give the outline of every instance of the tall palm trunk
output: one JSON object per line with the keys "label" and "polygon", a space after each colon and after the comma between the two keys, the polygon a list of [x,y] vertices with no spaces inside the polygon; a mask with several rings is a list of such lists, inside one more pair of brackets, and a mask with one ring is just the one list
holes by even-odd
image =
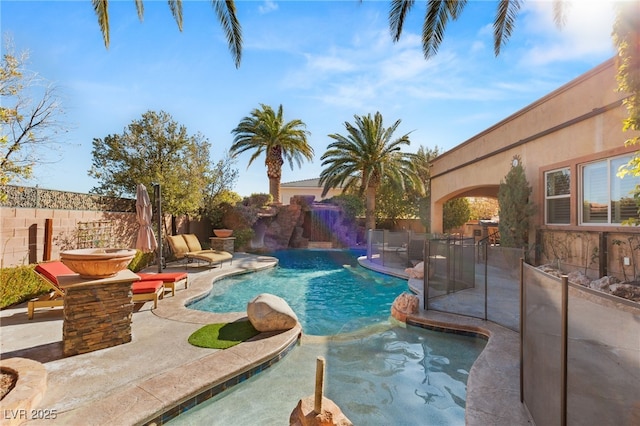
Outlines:
{"label": "tall palm trunk", "polygon": [[280,187],[282,170],[282,166],[284,163],[282,156],[282,148],[278,145],[271,148],[268,153],[265,163],[267,167],[267,173],[269,180],[269,192],[273,198],[273,202],[277,203],[281,203],[280,192]]}
{"label": "tall palm trunk", "polygon": [[280,177],[269,177],[269,193],[272,195],[274,204],[275,203],[280,203],[281,201],[280,187],[281,179]]}
{"label": "tall palm trunk", "polygon": [[366,208],[365,215],[365,229],[376,229],[375,216],[375,206],[376,190],[377,190],[376,186],[371,186],[371,185],[366,188],[366,192],[365,194],[366,198],[365,207]]}

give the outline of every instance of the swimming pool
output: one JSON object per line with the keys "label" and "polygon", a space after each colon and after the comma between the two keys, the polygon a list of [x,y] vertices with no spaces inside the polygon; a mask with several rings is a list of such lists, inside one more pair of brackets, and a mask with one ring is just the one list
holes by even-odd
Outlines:
{"label": "swimming pool", "polygon": [[260,293],[270,293],[282,297],[293,308],[306,335],[332,335],[349,332],[386,320],[390,313],[391,305],[397,296],[408,289],[407,281],[402,279],[371,271],[358,265],[357,258],[362,252],[350,250],[281,250],[270,254],[279,260],[278,266],[272,269],[223,279],[215,283],[211,292],[204,298],[190,304],[188,308],[216,312],[245,312],[247,302]]}
{"label": "swimming pool", "polygon": [[371,425],[464,425],[467,376],[470,369],[487,342],[483,338],[444,333],[411,326],[405,327],[389,320],[391,304],[399,294],[407,290],[407,281],[368,270],[358,265],[357,256],[361,253],[349,251],[287,250],[271,254],[279,259],[279,266],[271,270],[228,278],[216,282],[210,295],[192,304],[189,308],[225,312],[246,311],[246,302],[259,293],[268,292],[284,298],[298,315],[305,333],[299,344],[282,359],[271,367],[191,409],[170,421],[171,425],[229,424],[256,425],[287,425],[289,416],[300,399],[312,395],[314,391],[316,357],[323,356],[326,360],[325,395],[339,405],[345,414],[354,424]]}
{"label": "swimming pool", "polygon": [[486,340],[414,327],[402,327],[378,324],[370,331],[349,339],[321,342],[304,340],[280,361],[264,371],[180,415],[169,423],[174,426],[207,425],[279,426],[288,424],[289,417],[299,400],[314,393],[316,358],[321,355],[326,359],[325,396],[335,402],[355,425],[464,425],[467,376],[472,364],[485,346]]}

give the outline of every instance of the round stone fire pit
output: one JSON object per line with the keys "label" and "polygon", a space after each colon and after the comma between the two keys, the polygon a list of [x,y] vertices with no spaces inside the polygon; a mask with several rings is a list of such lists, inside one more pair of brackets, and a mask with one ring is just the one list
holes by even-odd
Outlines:
{"label": "round stone fire pit", "polygon": [[90,248],[64,251],[60,253],[61,261],[72,270],[77,273],[83,278],[92,279],[108,278],[114,276],[120,271],[125,269],[134,257],[136,253],[136,249],[102,248]]}

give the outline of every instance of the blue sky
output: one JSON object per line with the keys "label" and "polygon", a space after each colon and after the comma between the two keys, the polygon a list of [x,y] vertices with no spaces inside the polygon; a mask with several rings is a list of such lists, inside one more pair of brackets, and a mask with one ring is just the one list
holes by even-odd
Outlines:
{"label": "blue sky", "polygon": [[[554,26],[551,1],[525,1],[512,36],[499,57],[493,55],[492,25],[496,1],[470,1],[460,19],[451,23],[437,56],[427,62],[422,55],[420,35],[426,1],[416,1],[399,43],[392,43],[388,23],[389,1],[236,1],[244,39],[242,63],[236,70],[210,1],[184,1],[183,32],[179,31],[165,1],[145,1],[144,22],[138,20],[133,0],[110,1],[111,48],[105,49],[93,8],[89,1],[1,1],[0,26],[3,37],[11,36],[16,52],[29,51],[28,67],[56,86],[65,113],[60,119],[68,131],[55,140],[57,146],[45,154],[49,162],[37,166],[34,179],[21,183],[59,190],[87,192],[97,183],[86,174],[91,165],[92,139],[120,133],[147,110],[166,111],[191,134],[201,132],[211,143],[211,162],[219,161],[232,144],[231,130],[261,102],[276,108],[282,103],[286,120],[297,118],[305,122],[315,154],[314,161],[293,170],[284,165],[282,182],[319,177],[321,158],[331,140],[327,134],[345,132],[344,121],[353,122],[353,116],[381,112],[388,127],[399,118],[401,123],[396,136],[411,132],[411,153],[423,146],[447,151],[615,55],[610,36],[614,15],[611,3],[604,0],[581,0],[568,4],[566,25],[561,31]],[[237,160],[240,177],[234,190],[242,195],[269,191],[263,157],[247,168],[249,153]]]}

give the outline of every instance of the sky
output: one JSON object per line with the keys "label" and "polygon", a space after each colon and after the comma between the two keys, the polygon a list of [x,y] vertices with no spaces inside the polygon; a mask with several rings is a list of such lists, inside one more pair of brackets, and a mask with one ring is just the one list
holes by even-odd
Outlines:
{"label": "sky", "polygon": [[[578,0],[568,3],[565,26],[560,29],[553,22],[552,1],[528,0],[521,7],[513,34],[497,58],[493,52],[492,24],[497,2],[470,0],[459,19],[450,23],[436,57],[424,60],[420,35],[427,1],[417,1],[410,13],[399,42],[392,42],[388,20],[390,1],[313,1],[235,0],[243,34],[242,64],[237,69],[210,1],[183,0],[183,32],[178,29],[166,1],[144,1],[144,22],[138,20],[134,0],[109,1],[110,47],[105,48],[97,19],[89,1],[0,1],[0,25],[5,53],[7,36],[11,38],[15,53],[28,52],[27,68],[55,87],[63,113],[58,119],[65,129],[40,156],[44,161],[37,165],[33,179],[16,183],[50,189],[86,193],[99,183],[87,174],[92,164],[92,139],[123,133],[128,125],[148,111],[166,111],[192,135],[200,132],[211,144],[211,162],[222,160],[233,142],[232,128],[262,104],[283,108],[285,120],[301,119],[310,133],[308,140],[315,152],[314,160],[292,170],[287,163],[283,166],[282,183],[317,178],[322,170],[320,158],[332,141],[328,134],[346,134],[344,122],[354,123],[354,117],[381,112],[386,128],[401,119],[394,136],[410,135],[411,144],[405,151],[414,153],[421,146],[443,152],[457,146],[615,55],[611,35],[615,9],[607,0]],[[263,156],[247,167],[251,152],[238,157],[235,164],[240,176],[233,190],[244,196],[270,191]]]}

